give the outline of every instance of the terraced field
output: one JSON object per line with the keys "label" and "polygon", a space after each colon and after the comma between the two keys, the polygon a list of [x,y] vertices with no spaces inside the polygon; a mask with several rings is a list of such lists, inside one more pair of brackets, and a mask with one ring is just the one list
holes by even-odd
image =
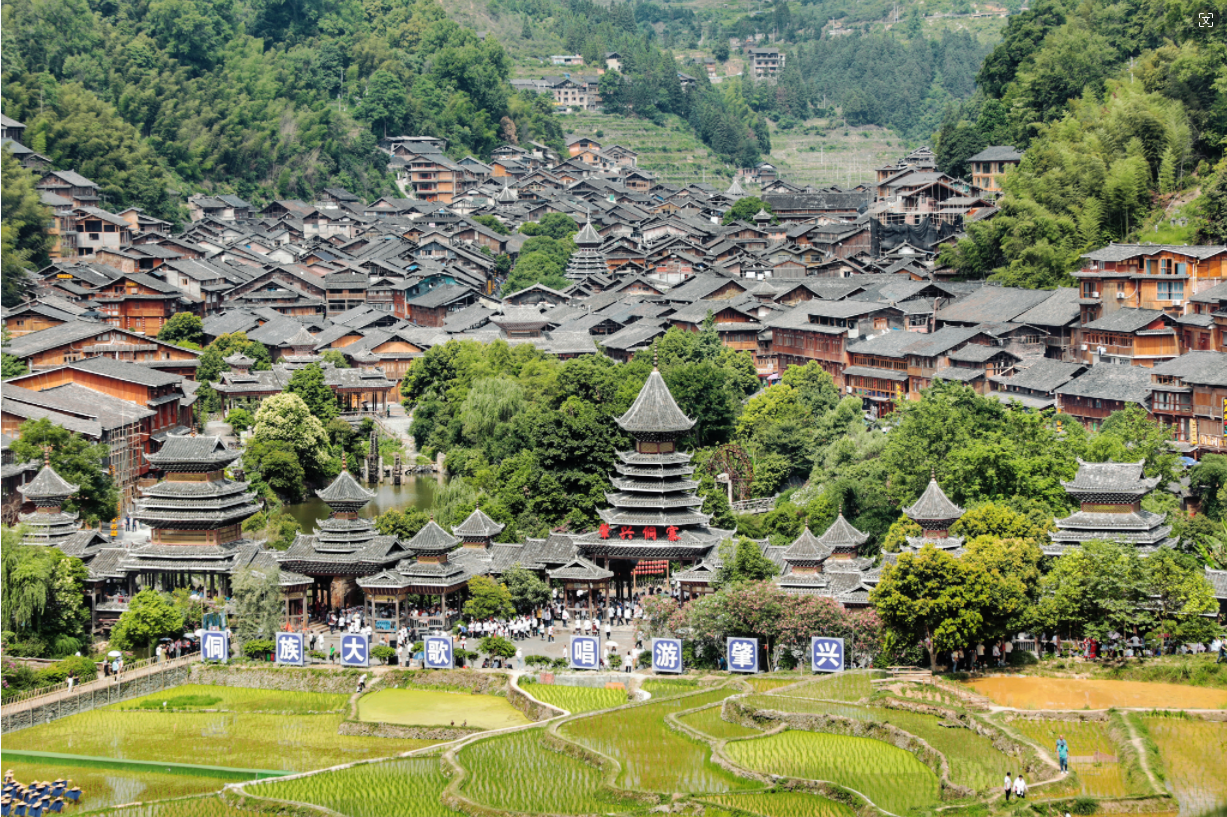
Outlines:
{"label": "terraced field", "polygon": [[486,806],[503,811],[547,812],[569,814],[591,814],[622,810],[630,805],[601,794],[603,775],[597,768],[579,760],[546,748],[541,741],[542,729],[531,729],[476,742],[459,752],[459,763],[473,775],[466,780],[462,790],[465,795]]}
{"label": "terraced field", "polygon": [[715,706],[692,714],[680,716],[679,720],[689,726],[715,739],[737,738],[760,734],[762,730],[728,722],[721,718],[721,706]]}
{"label": "terraced field", "polygon": [[1052,757],[1056,757],[1056,739],[1063,734],[1069,746],[1071,758],[1070,769],[1077,775],[1077,781],[1056,785],[1039,796],[1058,796],[1081,795],[1099,797],[1122,797],[1146,792],[1130,786],[1117,759],[1121,751],[1111,738],[1107,722],[1079,722],[1017,719],[1007,724],[1013,729],[1047,750]]}
{"label": "terraced field", "polygon": [[1223,773],[1223,758],[1227,757],[1227,723],[1202,721],[1175,717],[1151,717],[1142,719],[1146,729],[1159,749],[1165,773],[1170,789],[1179,801],[1181,817],[1201,814],[1227,806],[1227,777]]}
{"label": "terraced field", "polygon": [[447,781],[442,773],[439,760],[434,758],[390,760],[355,766],[333,772],[255,786],[251,791],[259,796],[322,806],[352,817],[454,817],[454,813],[441,804],[440,797]]}
{"label": "terraced field", "polygon": [[612,708],[628,702],[628,693],[624,690],[595,687],[579,687],[544,684],[527,684],[521,680],[520,686],[529,694],[541,701],[561,708],[573,714]]}
{"label": "terraced field", "polygon": [[854,811],[846,805],[810,793],[789,791],[735,794],[708,797],[707,802],[742,810],[765,817],[853,817]]}
{"label": "terraced field", "polygon": [[669,728],[664,721],[665,714],[689,709],[722,700],[735,692],[731,689],[719,689],[570,721],[564,728],[564,735],[617,760],[623,766],[617,782],[625,788],[662,792],[691,792],[716,793],[752,788],[757,784],[734,775],[712,762],[710,747],[688,738]]}
{"label": "terraced field", "polygon": [[939,784],[936,774],[908,752],[873,739],[790,730],[776,735],[748,740],[731,742],[726,745],[726,753],[736,763],[746,768],[764,773],[831,782],[858,791],[881,808],[897,814],[934,805],[939,800]]}
{"label": "terraced field", "polygon": [[990,739],[965,728],[942,726],[942,719],[935,716],[903,710],[787,698],[780,696],[765,695],[750,697],[750,705],[765,707],[773,706],[784,711],[827,714],[861,721],[890,724],[922,739],[946,757],[950,765],[951,778],[954,783],[982,791],[988,791],[995,787],[1003,774],[1015,761],[995,747]]}

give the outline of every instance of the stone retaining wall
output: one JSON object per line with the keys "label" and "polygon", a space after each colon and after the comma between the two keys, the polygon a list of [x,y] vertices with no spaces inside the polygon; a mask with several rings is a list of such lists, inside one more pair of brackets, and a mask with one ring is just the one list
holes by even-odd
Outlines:
{"label": "stone retaining wall", "polygon": [[372,677],[366,669],[329,670],[292,667],[260,666],[230,666],[222,664],[194,663],[190,679],[181,683],[286,691],[303,691],[338,694],[354,694],[359,676],[367,673],[369,681]]}
{"label": "stone retaining wall", "polygon": [[14,711],[0,711],[0,733],[7,733],[88,711],[113,703],[150,694],[188,682],[192,671],[198,664],[170,668],[162,671],[128,679],[105,683],[101,687],[84,689],[74,694],[25,709]]}
{"label": "stone retaining wall", "polygon": [[498,695],[507,694],[509,683],[509,675],[502,673],[481,672],[467,669],[455,669],[451,670],[394,670],[384,673],[381,677],[381,685],[385,687],[398,685],[428,688],[444,688],[463,689],[473,693]]}
{"label": "stone retaining wall", "polygon": [[347,720],[341,723],[337,734],[354,736],[399,739],[428,740],[446,742],[457,740],[483,730],[476,727],[464,728],[420,726],[409,726],[377,722],[363,722]]}

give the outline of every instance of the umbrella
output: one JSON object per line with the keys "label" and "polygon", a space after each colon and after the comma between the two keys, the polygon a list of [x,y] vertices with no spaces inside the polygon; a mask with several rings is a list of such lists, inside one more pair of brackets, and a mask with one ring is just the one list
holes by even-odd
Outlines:
{"label": "umbrella", "polygon": [[108,657],[121,657],[122,653],[117,650],[113,650],[108,653]]}
{"label": "umbrella", "polygon": [[169,642],[174,640],[168,637],[163,637],[158,640],[161,642]]}
{"label": "umbrella", "polygon": [[618,649],[618,643],[613,640],[608,640],[604,643],[607,650],[614,650]]}

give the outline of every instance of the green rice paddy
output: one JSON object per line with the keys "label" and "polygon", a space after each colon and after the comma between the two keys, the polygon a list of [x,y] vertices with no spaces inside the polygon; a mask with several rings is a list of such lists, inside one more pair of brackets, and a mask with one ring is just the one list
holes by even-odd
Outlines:
{"label": "green rice paddy", "polygon": [[465,780],[461,793],[482,804],[498,810],[574,814],[606,813],[627,808],[629,804],[621,804],[601,792],[603,775],[599,769],[584,762],[548,749],[541,743],[542,729],[531,729],[479,741],[464,748],[459,754],[458,761],[472,776]]}
{"label": "green rice paddy", "polygon": [[447,782],[437,758],[408,758],[369,763],[335,771],[249,787],[248,792],[257,796],[318,805],[351,817],[455,817],[455,813],[441,804],[440,796]]}
{"label": "green rice paddy", "polygon": [[[1070,748],[1070,770],[1076,775],[1039,792],[1038,797],[1061,797],[1075,795],[1098,797],[1121,797],[1147,793],[1130,784],[1117,760],[1120,750],[1110,736],[1107,722],[1079,722],[1017,719],[1008,723],[1009,727],[1045,749],[1055,759],[1057,737],[1064,734]],[[1100,758],[1091,760],[1098,754]]]}
{"label": "green rice paddy", "polygon": [[236,806],[216,795],[211,796],[184,798],[110,808],[103,811],[89,811],[90,817],[252,817],[259,812]]}
{"label": "green rice paddy", "polygon": [[789,704],[800,704],[804,712],[828,714],[868,722],[890,724],[922,739],[946,757],[950,766],[950,776],[954,783],[982,791],[994,788],[1004,773],[1015,761],[995,747],[990,739],[965,728],[941,726],[942,720],[935,716],[903,710],[816,701],[787,700],[780,696],[753,696],[753,705],[766,707],[784,700]]}
{"label": "green rice paddy", "polygon": [[664,715],[720,701],[736,692],[731,689],[719,689],[711,691],[582,718],[567,723],[562,729],[566,736],[617,760],[622,766],[617,785],[632,789],[662,792],[723,792],[751,788],[757,784],[734,775],[712,762],[710,747],[686,737],[665,724]]}
{"label": "green rice paddy", "polygon": [[694,713],[679,716],[678,720],[712,738],[717,739],[724,739],[746,737],[761,734],[761,730],[753,727],[748,727],[728,722],[721,718],[722,706],[715,706]]}
{"label": "green rice paddy", "polygon": [[238,712],[296,713],[301,714],[346,711],[349,695],[298,691],[267,690],[232,687],[188,684],[171,688],[165,691],[113,704],[106,708],[111,710],[150,709],[161,708],[163,702],[167,702],[167,708],[204,708]]}
{"label": "green rice paddy", "polygon": [[864,738],[790,730],[776,735],[726,744],[726,753],[733,761],[746,768],[764,773],[830,782],[858,791],[882,809],[898,814],[931,806],[939,800],[939,781],[933,772],[910,753],[880,741]]}
{"label": "green rice paddy", "polygon": [[420,726],[469,726],[487,730],[527,724],[532,722],[504,697],[490,695],[423,689],[385,689],[362,696],[358,702],[358,720]]}
{"label": "green rice paddy", "polygon": [[696,691],[699,687],[698,682],[693,680],[673,679],[651,679],[643,682],[642,689],[651,694],[653,698],[660,698],[669,697]]}
{"label": "green rice paddy", "polygon": [[784,678],[779,678],[763,676],[750,676],[743,679],[756,692],[767,692],[785,686],[796,684],[806,679],[800,676],[795,676]]}
{"label": "green rice paddy", "polygon": [[846,672],[818,678],[810,682],[793,687],[785,692],[787,696],[842,701],[858,701],[873,694],[874,690],[870,680],[875,677],[884,676],[884,673],[859,672]]}
{"label": "green rice paddy", "polygon": [[[15,779],[26,784],[38,780],[54,780],[62,777],[71,781],[71,785],[82,788],[81,804],[76,810],[94,810],[140,801],[187,796],[218,791],[233,779],[202,776],[129,771],[68,764],[57,761],[50,763],[38,763],[4,757],[3,768],[14,772]],[[5,738],[6,746],[13,734]]]}
{"label": "green rice paddy", "polygon": [[521,681],[520,686],[529,694],[541,701],[561,708],[573,714],[612,708],[629,702],[626,690],[586,687],[576,687],[534,683],[530,684]]}
{"label": "green rice paddy", "polygon": [[738,809],[765,817],[853,817],[854,813],[850,807],[815,794],[793,791],[719,795],[707,798],[707,802]]}
{"label": "green rice paddy", "polygon": [[431,744],[427,741],[344,736],[337,733],[344,715],[334,714],[284,716],[263,713],[114,711],[102,709],[83,713],[8,734],[4,740],[5,749],[21,749],[110,758],[159,761],[244,768],[262,768],[301,772],[364,759],[387,757]]}
{"label": "green rice paddy", "polygon": [[1168,783],[1172,792],[1180,802],[1180,815],[1199,815],[1227,806],[1227,782],[1222,769],[1222,759],[1227,756],[1227,723],[1195,720],[1177,717],[1149,717],[1141,720],[1159,750]]}

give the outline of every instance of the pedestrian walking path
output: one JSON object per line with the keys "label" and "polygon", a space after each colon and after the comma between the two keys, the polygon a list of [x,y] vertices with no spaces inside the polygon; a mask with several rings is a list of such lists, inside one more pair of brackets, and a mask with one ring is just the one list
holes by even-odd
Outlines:
{"label": "pedestrian walking path", "polygon": [[185,666],[200,660],[199,654],[194,654],[161,662],[151,659],[126,668],[118,675],[106,677],[100,675],[96,680],[75,685],[70,691],[66,684],[50,691],[24,698],[19,698],[3,705],[4,714],[8,716],[35,708],[106,690],[117,685]]}

